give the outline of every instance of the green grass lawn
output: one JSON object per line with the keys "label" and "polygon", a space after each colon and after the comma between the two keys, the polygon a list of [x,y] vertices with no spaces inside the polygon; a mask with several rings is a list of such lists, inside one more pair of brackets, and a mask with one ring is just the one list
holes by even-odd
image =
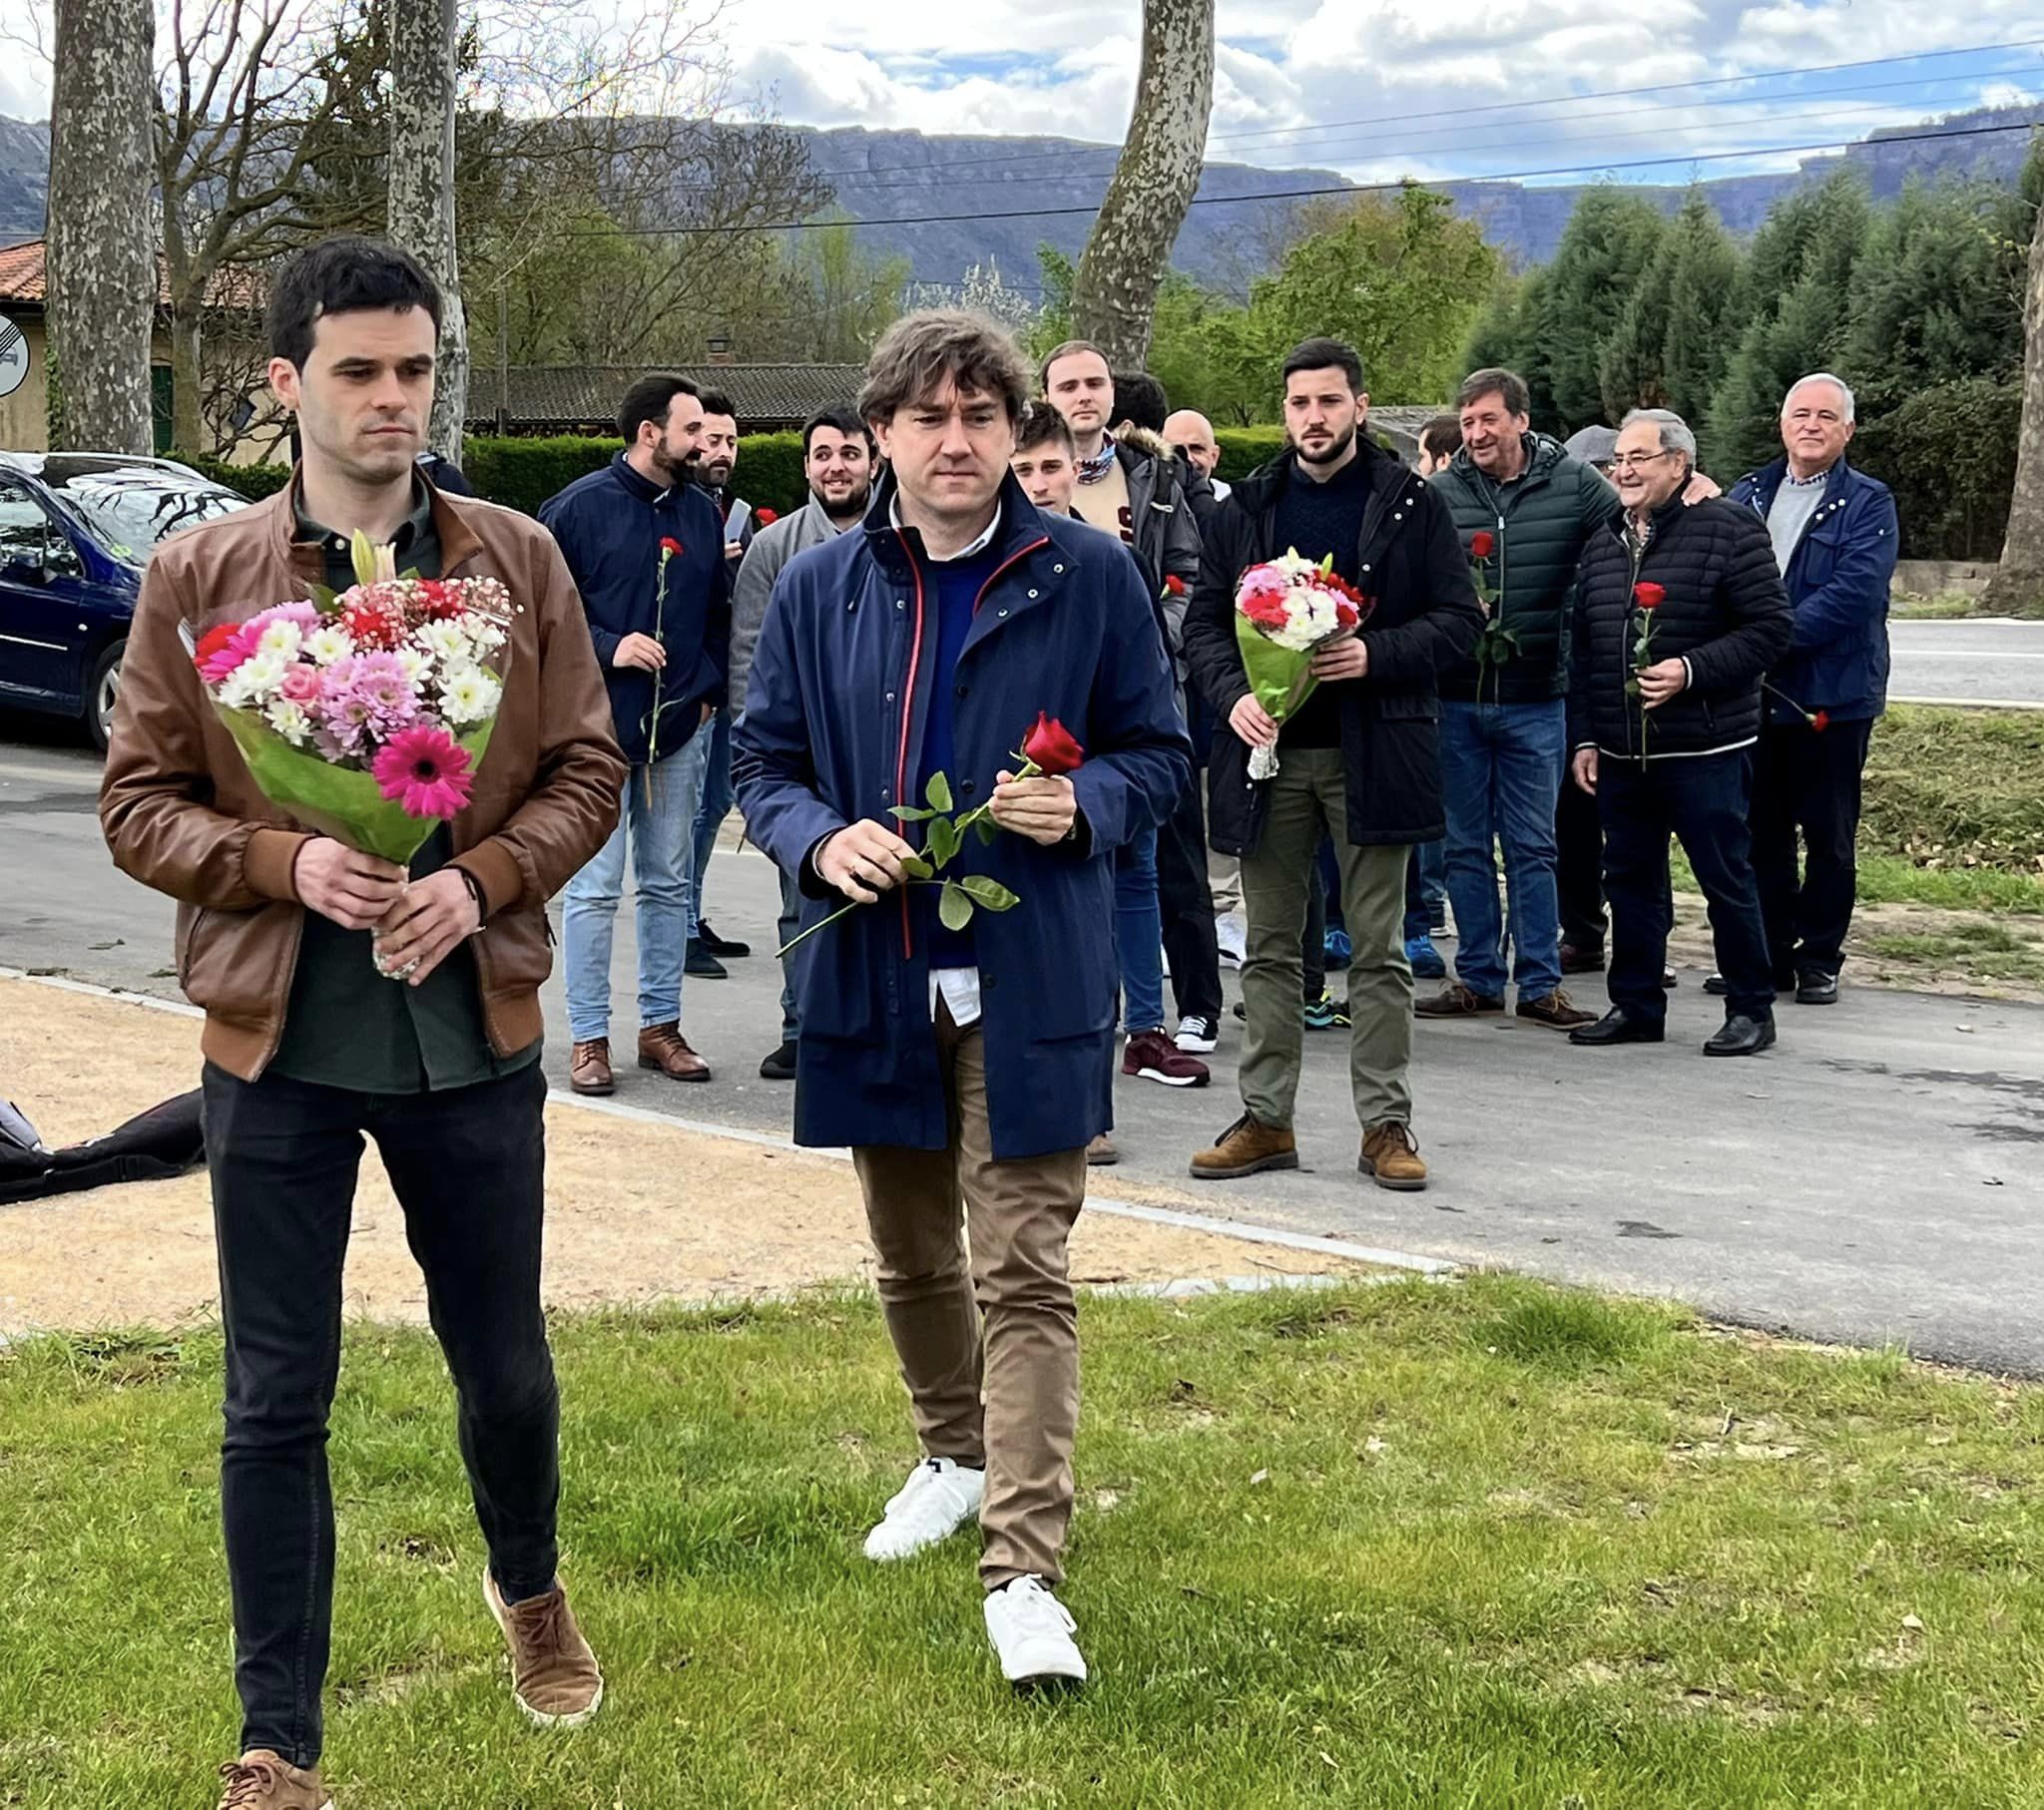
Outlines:
{"label": "green grass lawn", "polygon": [[[1065,1703],[1016,1701],[998,1681],[982,1631],[968,1541],[886,1572],[859,1559],[860,1534],[911,1458],[906,1417],[874,1306],[858,1295],[754,1311],[573,1318],[557,1327],[566,1406],[565,1570],[610,1679],[598,1722],[563,1737],[528,1731],[509,1700],[499,1642],[476,1597],[480,1547],[464,1498],[440,1361],[420,1334],[357,1328],[349,1337],[333,1447],[342,1536],[327,1767],[342,1810],[659,1810],[672,1806],[1454,1806],[1477,1810],[2035,1805],[2044,1801],[2044,1393],[1933,1373],[1893,1356],[1775,1348],[1698,1329],[1681,1312],[1481,1279],[1192,1301],[1089,1300],[1085,1421],[1069,1590],[1097,1682]],[[0,1355],[0,1805],[102,1810],[211,1805],[209,1774],[235,1738],[215,1479],[220,1346],[211,1333],[174,1343],[36,1341]]]}

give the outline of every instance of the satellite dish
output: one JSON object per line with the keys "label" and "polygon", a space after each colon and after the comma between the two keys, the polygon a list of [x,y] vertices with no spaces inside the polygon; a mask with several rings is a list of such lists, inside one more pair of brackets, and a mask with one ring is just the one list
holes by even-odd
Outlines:
{"label": "satellite dish", "polygon": [[29,373],[31,358],[29,343],[21,327],[11,319],[0,317],[0,397],[9,396],[21,388]]}

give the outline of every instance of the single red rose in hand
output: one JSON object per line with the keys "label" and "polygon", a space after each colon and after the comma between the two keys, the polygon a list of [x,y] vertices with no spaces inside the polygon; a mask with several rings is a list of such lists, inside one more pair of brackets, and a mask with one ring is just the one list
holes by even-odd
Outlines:
{"label": "single red rose in hand", "polygon": [[756,509],[754,513],[756,522],[763,527],[767,527],[772,525],[779,519],[776,511],[766,507],[761,507]]}
{"label": "single red rose in hand", "polygon": [[663,537],[660,543],[661,552],[668,557],[681,557],[686,552],[683,543],[674,537]]}
{"label": "single red rose in hand", "polygon": [[1174,597],[1184,596],[1187,588],[1183,580],[1176,575],[1167,575],[1164,581],[1164,587],[1167,595]]}
{"label": "single red rose in hand", "polygon": [[1814,732],[1822,732],[1828,727],[1830,719],[1826,710],[1820,708],[1810,716],[1810,724]]}
{"label": "single red rose in hand", "polygon": [[1084,756],[1082,747],[1060,721],[1040,711],[1037,723],[1024,738],[1021,750],[1043,775],[1056,776],[1071,772],[1082,764]]}
{"label": "single red rose in hand", "polygon": [[1479,560],[1485,560],[1491,557],[1495,550],[1495,537],[1490,531],[1478,531],[1472,537],[1470,545],[1471,556]]}
{"label": "single red rose in hand", "polygon": [[1641,611],[1651,611],[1661,606],[1666,600],[1666,589],[1658,583],[1642,582],[1634,586],[1634,602]]}
{"label": "single red rose in hand", "polygon": [[194,656],[194,664],[203,674],[212,658],[223,651],[239,632],[240,624],[222,623],[209,630],[198,642]]}

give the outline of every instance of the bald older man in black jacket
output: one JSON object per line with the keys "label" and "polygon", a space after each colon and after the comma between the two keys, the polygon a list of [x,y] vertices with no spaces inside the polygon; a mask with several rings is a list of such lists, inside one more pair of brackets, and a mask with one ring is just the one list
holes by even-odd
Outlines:
{"label": "bald older man in black jacket", "polygon": [[1579,570],[1569,711],[1573,781],[1597,796],[1605,834],[1605,876],[1613,923],[1608,989],[1613,1008],[1599,1023],[1571,1032],[1575,1044],[1598,1045],[1663,1041],[1666,1006],[1662,977],[1669,923],[1666,896],[1669,834],[1678,836],[1708,902],[1719,968],[1728,981],[1727,1020],[1703,1048],[1711,1056],[1752,1056],[1776,1042],[1772,969],[1751,858],[1748,819],[1753,750],[1762,724],[1762,677],[1788,647],[1793,622],[1764,523],[1750,512],[1718,499],[1686,507],[1681,498],[1695,463],[1695,436],[1672,410],[1635,410],[1621,427],[1612,475],[1627,513],[1621,525],[1592,537]]}

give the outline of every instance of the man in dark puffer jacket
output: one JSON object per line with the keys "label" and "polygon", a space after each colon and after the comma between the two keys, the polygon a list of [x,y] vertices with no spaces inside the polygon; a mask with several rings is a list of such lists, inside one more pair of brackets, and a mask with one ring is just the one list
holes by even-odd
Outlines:
{"label": "man in dark puffer jacket", "polygon": [[1772,970],[1751,861],[1747,820],[1753,747],[1761,730],[1761,677],[1788,648],[1793,624],[1765,526],[1749,512],[1718,499],[1685,508],[1681,498],[1695,460],[1695,437],[1680,417],[1667,410],[1635,410],[1621,427],[1613,475],[1627,513],[1622,529],[1593,537],[1579,569],[1569,706],[1574,781],[1598,797],[1605,835],[1605,875],[1613,922],[1609,991],[1613,1009],[1598,1024],[1571,1032],[1572,1042],[1595,1045],[1663,1041],[1666,1004],[1661,981],[1669,925],[1665,900],[1669,832],[1677,834],[1709,903],[1718,963],[1730,987],[1726,1024],[1704,1047],[1709,1056],[1751,1055],[1775,1043]]}

